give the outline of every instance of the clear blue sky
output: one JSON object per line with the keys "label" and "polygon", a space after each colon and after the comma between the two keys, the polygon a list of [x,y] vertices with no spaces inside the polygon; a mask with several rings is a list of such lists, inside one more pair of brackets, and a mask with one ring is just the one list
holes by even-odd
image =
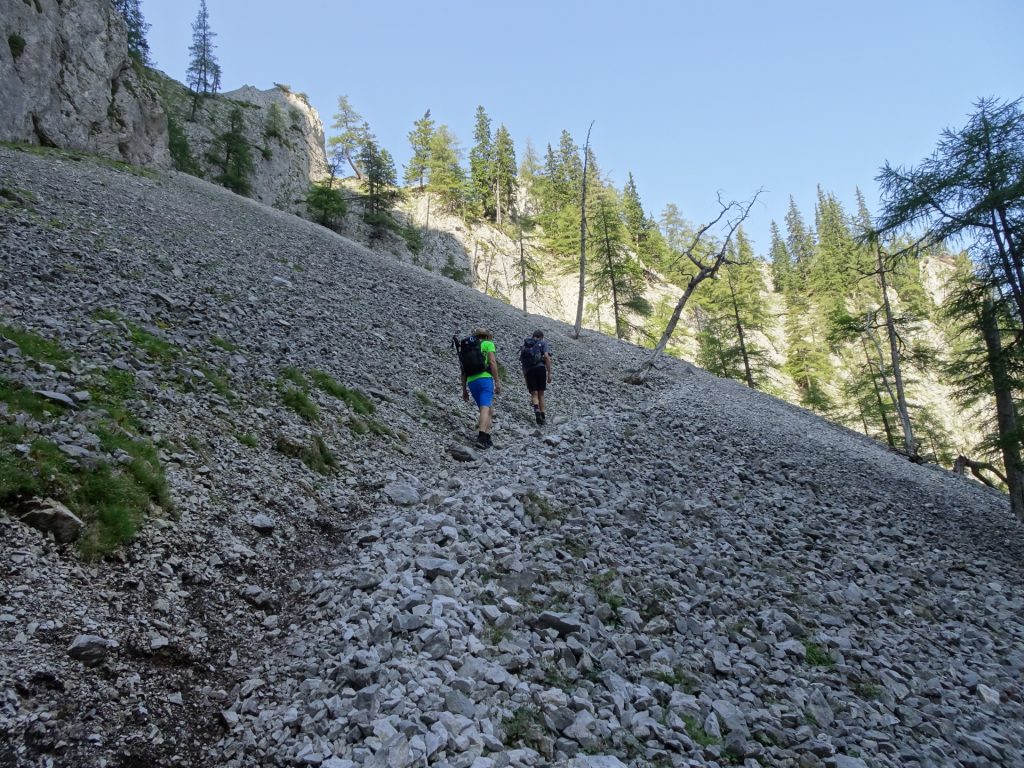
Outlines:
{"label": "clear blue sky", "polygon": [[[857,186],[874,212],[878,202],[874,178],[883,162],[915,164],[934,149],[942,128],[962,125],[979,96],[1014,99],[1024,95],[1024,3],[1019,0],[861,0],[857,2],[734,0],[517,0],[503,3],[492,0],[292,0],[207,0],[224,89],[285,83],[307,94],[329,130],[339,95],[346,95],[401,167],[409,157],[407,133],[425,110],[454,130],[468,153],[476,105],[484,105],[494,124],[508,126],[520,157],[528,137],[540,153],[567,128],[581,146],[590,120],[594,121],[592,143],[600,166],[620,188],[632,171],[645,208],[656,215],[671,201],[693,222],[714,214],[716,193],[743,199],[762,186],[766,191],[747,228],[759,253],[767,252],[770,220],[782,221],[791,195],[811,225],[817,185],[836,194],[851,211]],[[183,81],[198,0],[142,0],[153,58],[160,69]]]}

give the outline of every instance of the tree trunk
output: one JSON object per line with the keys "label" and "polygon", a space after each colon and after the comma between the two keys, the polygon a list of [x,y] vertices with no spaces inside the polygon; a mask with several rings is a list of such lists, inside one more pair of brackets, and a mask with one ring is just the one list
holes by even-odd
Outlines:
{"label": "tree trunk", "polygon": [[603,210],[602,218],[606,247],[606,256],[607,260],[612,292],[613,310],[613,315],[616,337],[622,339],[624,335],[621,330],[622,326],[620,319],[620,309],[618,299],[618,292],[615,268],[612,257],[612,249],[608,229],[606,216],[607,212]]}
{"label": "tree trunk", "polygon": [[[879,416],[882,422],[886,436],[888,445],[895,450],[895,442],[890,423],[885,413],[885,409],[878,383],[873,370],[874,367],[867,346],[866,339],[862,336],[861,340],[868,370],[872,378],[872,386],[875,393],[879,409]],[[882,378],[887,390],[891,396],[891,392],[885,379],[884,374],[880,369],[879,374]]]}
{"label": "tree trunk", "polygon": [[519,227],[520,265],[520,271],[522,294],[523,313],[528,315],[527,308],[527,285],[526,270],[525,253],[522,226],[522,222],[520,218]]}
{"label": "tree trunk", "polygon": [[1021,458],[1016,409],[1012,397],[1012,385],[1008,374],[1006,358],[1002,346],[995,307],[990,299],[986,299],[982,309],[981,322],[987,353],[987,361],[992,381],[996,404],[998,430],[1012,512],[1019,519],[1024,521],[1024,463]]}
{"label": "tree trunk", "polygon": [[589,140],[593,124],[593,120],[588,130],[584,151],[584,160],[581,193],[580,244],[580,263],[579,290],[576,315],[573,332],[573,338],[578,339],[581,329],[584,305],[586,258],[586,202],[587,174],[589,155]]}
{"label": "tree trunk", "polygon": [[731,274],[727,273],[727,281],[730,291],[734,314],[739,346],[744,367],[746,382],[749,388],[756,389],[753,379],[750,363],[746,347],[743,329],[738,308],[738,304]]}
{"label": "tree trunk", "polygon": [[888,294],[885,265],[883,261],[880,245],[876,242],[876,249],[878,272],[885,316],[885,321],[889,344],[894,383],[896,390],[898,412],[904,433],[904,444],[907,455],[913,459],[917,457],[917,447],[909,414],[902,377],[898,339]]}

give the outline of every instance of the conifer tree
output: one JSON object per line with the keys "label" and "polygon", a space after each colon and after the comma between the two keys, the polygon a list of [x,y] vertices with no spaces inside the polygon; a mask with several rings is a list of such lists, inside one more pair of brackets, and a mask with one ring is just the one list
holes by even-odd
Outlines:
{"label": "conifer tree", "polygon": [[150,27],[145,21],[140,6],[140,0],[112,0],[113,5],[125,23],[127,30],[127,39],[129,51],[138,57],[139,61],[143,64],[150,64],[150,52],[146,35]]}
{"label": "conifer tree", "polygon": [[439,199],[443,209],[449,212],[463,211],[465,203],[467,182],[464,171],[460,163],[460,151],[457,138],[446,125],[440,125],[433,134],[430,141],[430,154],[427,165],[428,183],[428,191]]}
{"label": "conifer tree", "polygon": [[770,227],[771,244],[770,249],[771,268],[775,292],[786,293],[790,290],[794,266],[789,252],[785,242],[782,238],[776,222],[772,221]]}
{"label": "conifer tree", "polygon": [[352,107],[347,96],[343,95],[338,98],[338,110],[334,116],[334,121],[331,126],[333,130],[338,131],[336,135],[330,137],[328,143],[332,154],[340,160],[348,163],[357,179],[362,179],[362,173],[356,162],[364,143],[370,135],[369,127],[360,114]]}
{"label": "conifer tree", "polygon": [[469,158],[472,204],[477,215],[494,220],[494,191],[495,187],[494,160],[494,148],[491,133],[491,122],[483,106],[477,106],[474,134],[474,145],[471,150]]}
{"label": "conifer tree", "polygon": [[539,211],[541,201],[543,182],[543,167],[540,162],[539,156],[531,140],[527,138],[518,170],[519,185],[522,193],[519,197],[519,215],[533,215]]}
{"label": "conifer tree", "polygon": [[359,157],[360,165],[364,169],[363,188],[367,195],[368,209],[370,214],[380,214],[386,212],[396,196],[397,175],[393,160],[388,150],[380,148],[372,136],[367,136],[364,140]]}
{"label": "conifer tree", "polygon": [[495,220],[499,228],[515,208],[517,185],[515,149],[512,139],[506,127],[501,125],[495,135],[493,168]]}
{"label": "conifer tree", "polygon": [[214,180],[241,195],[249,195],[251,191],[251,178],[254,168],[250,146],[244,134],[244,118],[241,108],[236,106],[232,110],[229,116],[229,126],[228,130],[216,136],[206,158],[219,167],[221,172]]}
{"label": "conifer tree", "polygon": [[605,186],[596,195],[594,216],[590,234],[591,246],[591,293],[600,300],[610,301],[616,337],[622,339],[629,335],[628,312],[633,312],[642,316],[650,315],[651,307],[644,295],[646,285],[641,265],[627,250],[628,235],[620,211],[620,205],[612,188]]}
{"label": "conifer tree", "polygon": [[639,251],[641,243],[647,231],[647,218],[644,213],[640,198],[631,172],[630,171],[622,196],[622,207],[626,227],[635,250]]}
{"label": "conifer tree", "polygon": [[215,56],[213,39],[216,35],[210,27],[208,10],[206,0],[200,0],[200,6],[192,26],[192,42],[189,49],[190,55],[190,63],[187,73],[187,84],[194,94],[192,112],[193,118],[199,97],[218,93],[220,87],[221,69]]}
{"label": "conifer tree", "polygon": [[407,184],[418,183],[419,188],[423,190],[430,153],[430,141],[435,129],[435,124],[428,109],[420,120],[416,121],[412,130],[408,136],[413,155],[406,169],[404,179]]}

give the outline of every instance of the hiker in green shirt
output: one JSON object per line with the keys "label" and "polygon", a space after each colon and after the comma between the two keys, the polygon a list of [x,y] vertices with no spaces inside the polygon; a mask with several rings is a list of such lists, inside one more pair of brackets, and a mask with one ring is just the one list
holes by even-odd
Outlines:
{"label": "hiker in green shirt", "polygon": [[494,396],[501,393],[501,389],[496,358],[496,347],[491,334],[486,328],[477,328],[472,335],[460,343],[460,362],[463,400],[469,401],[470,392],[479,409],[477,446],[481,448],[492,448],[491,431],[493,400]]}

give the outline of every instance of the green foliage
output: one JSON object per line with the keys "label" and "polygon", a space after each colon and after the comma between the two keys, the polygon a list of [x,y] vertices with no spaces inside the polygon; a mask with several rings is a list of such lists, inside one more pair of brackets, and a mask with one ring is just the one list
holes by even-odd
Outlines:
{"label": "green foliage", "polygon": [[244,117],[240,107],[235,106],[230,113],[228,130],[216,136],[206,158],[222,172],[215,177],[216,182],[241,195],[249,195],[251,191],[251,178],[255,168],[252,157],[251,148],[244,134]]}
{"label": "green foliage", "polygon": [[346,95],[338,98],[338,109],[331,127],[340,133],[328,138],[328,146],[333,159],[332,167],[337,169],[343,162],[349,164],[355,174],[361,177],[361,171],[356,162],[360,149],[369,137],[369,127],[362,117],[351,105]]}
{"label": "green foliage", "polygon": [[474,133],[474,145],[470,152],[469,162],[470,168],[470,204],[474,214],[494,220],[494,153],[491,134],[490,119],[482,106],[477,106]]}
{"label": "green foliage", "polygon": [[254,448],[258,447],[258,440],[257,436],[251,433],[244,433],[237,436],[238,441],[243,445],[250,448]]}
{"label": "green foliage", "polygon": [[146,34],[150,26],[144,19],[140,7],[140,0],[113,0],[113,4],[126,25],[128,47],[130,52],[143,64],[148,64],[150,60],[148,43],[146,38]]}
{"label": "green foliage", "polygon": [[364,172],[363,185],[370,214],[385,212],[398,197],[396,169],[392,157],[388,151],[379,147],[373,137],[369,135],[365,137],[359,153],[359,163]]}
{"label": "green foliage", "polygon": [[588,266],[590,274],[589,290],[593,301],[602,304],[611,304],[615,333],[620,340],[630,335],[629,311],[643,316],[650,315],[651,307],[643,295],[647,286],[642,265],[627,249],[628,233],[624,224],[620,204],[613,189],[604,187],[596,194],[594,217],[590,230],[590,237]]}
{"label": "green foliage", "polygon": [[342,401],[354,412],[361,415],[370,415],[375,412],[376,406],[368,397],[358,390],[348,388],[338,382],[326,372],[319,370],[312,370],[310,375],[315,385],[323,391]]}
{"label": "green foliage", "polygon": [[307,393],[302,390],[295,387],[285,387],[281,392],[282,401],[285,405],[293,410],[302,418],[308,422],[313,423],[318,422],[320,418],[319,408],[312,402]]}
{"label": "green foliage", "polygon": [[431,141],[435,128],[429,108],[420,120],[416,121],[412,131],[408,134],[412,155],[405,172],[404,179],[407,184],[418,183],[420,189],[424,188],[431,148]]}
{"label": "green foliage", "polygon": [[24,52],[26,45],[25,39],[17,33],[13,33],[8,36],[8,43],[11,54],[14,60],[17,61]]}
{"label": "green foliage", "polygon": [[708,746],[720,743],[720,740],[707,734],[702,726],[693,715],[688,714],[684,714],[682,718],[685,724],[687,735],[697,744],[701,746]]}
{"label": "green foliage", "polygon": [[283,436],[278,438],[275,446],[278,451],[286,455],[299,459],[308,467],[314,471],[324,475],[331,474],[338,466],[336,459],[325,442],[319,434],[314,434],[306,445],[297,445]]}
{"label": "green foliage", "polygon": [[215,346],[227,352],[235,352],[239,349],[237,345],[215,334],[211,336],[211,343]]}
{"label": "green foliage", "polygon": [[333,226],[344,217],[347,211],[347,206],[340,192],[330,186],[329,182],[320,182],[311,185],[306,197],[307,210],[317,223],[329,227]]}
{"label": "green foliage", "polygon": [[451,212],[461,211],[465,203],[467,191],[467,186],[465,174],[460,164],[460,151],[457,139],[446,125],[440,125],[430,138],[430,154],[427,162],[428,192],[435,197],[436,202],[442,211]]}
{"label": "green foliage", "polygon": [[[220,88],[221,69],[214,53],[214,39],[216,35],[210,27],[208,10],[206,0],[200,0],[200,6],[192,26],[192,42],[189,48],[190,62],[186,75],[186,83],[196,96],[212,94],[216,94]],[[193,101],[193,111],[197,103]]]}
{"label": "green foliage", "polygon": [[537,708],[528,705],[517,708],[513,713],[502,720],[502,726],[504,733],[504,744],[509,745],[521,745],[528,748],[535,748],[546,732],[541,713]]}
{"label": "green foliage", "polygon": [[18,413],[26,413],[37,419],[47,419],[58,415],[66,409],[61,404],[51,401],[0,376],[0,403],[5,403],[11,411]]}
{"label": "green foliage", "polygon": [[172,115],[168,114],[168,125],[169,147],[173,165],[176,170],[196,176],[202,177],[201,169],[193,156],[186,136],[179,123]]}
{"label": "green foliage", "polygon": [[0,324],[0,334],[17,345],[24,356],[38,363],[48,364],[64,370],[71,360],[71,355],[57,343],[35,333],[27,330]]}
{"label": "green foliage", "polygon": [[264,137],[267,139],[274,138],[281,142],[285,140],[285,128],[283,114],[279,106],[276,102],[272,102],[269,106],[264,125]]}
{"label": "green foliage", "polygon": [[804,641],[804,646],[806,650],[806,660],[810,665],[818,667],[830,668],[835,666],[835,662],[829,653],[819,645],[811,641]]}

